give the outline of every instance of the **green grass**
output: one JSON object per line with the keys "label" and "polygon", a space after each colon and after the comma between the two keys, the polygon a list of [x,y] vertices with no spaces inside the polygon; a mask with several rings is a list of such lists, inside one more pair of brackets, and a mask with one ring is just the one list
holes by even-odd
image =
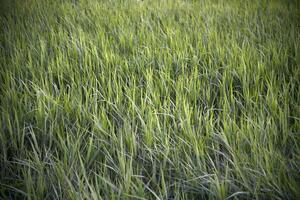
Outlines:
{"label": "green grass", "polygon": [[0,107],[1,111],[0,132],[0,199],[188,199],[300,199],[300,2],[296,0],[210,0],[191,1],[169,0],[160,1],[108,0],[2,0],[0,15]]}

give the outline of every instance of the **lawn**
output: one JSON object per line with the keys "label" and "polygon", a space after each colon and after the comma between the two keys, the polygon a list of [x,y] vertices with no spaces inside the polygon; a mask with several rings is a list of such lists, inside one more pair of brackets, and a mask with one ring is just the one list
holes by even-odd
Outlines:
{"label": "lawn", "polygon": [[32,200],[53,199],[87,200],[116,199],[300,199],[300,2],[296,0],[139,0],[1,0],[0,7],[0,199],[28,199]]}

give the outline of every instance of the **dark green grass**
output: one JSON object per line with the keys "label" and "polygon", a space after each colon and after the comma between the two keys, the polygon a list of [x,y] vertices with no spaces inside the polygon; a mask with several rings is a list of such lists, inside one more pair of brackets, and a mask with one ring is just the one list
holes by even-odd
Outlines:
{"label": "dark green grass", "polygon": [[300,5],[298,1],[270,0],[255,1],[231,0],[172,1],[94,0],[69,1],[57,0],[22,0],[2,1],[0,19],[0,107],[1,111],[0,134],[0,199],[195,199],[300,199],[300,91]]}

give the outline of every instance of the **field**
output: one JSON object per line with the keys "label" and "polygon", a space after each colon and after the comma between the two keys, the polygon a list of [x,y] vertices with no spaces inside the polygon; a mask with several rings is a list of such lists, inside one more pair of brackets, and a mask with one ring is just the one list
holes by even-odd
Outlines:
{"label": "field", "polygon": [[188,199],[300,199],[300,2],[296,0],[160,0],[1,0],[0,9],[0,199],[29,199],[33,200],[52,199]]}

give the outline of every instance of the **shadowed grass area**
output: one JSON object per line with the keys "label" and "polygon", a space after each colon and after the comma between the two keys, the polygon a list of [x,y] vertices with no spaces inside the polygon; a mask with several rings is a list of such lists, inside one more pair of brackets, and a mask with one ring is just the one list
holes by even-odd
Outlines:
{"label": "shadowed grass area", "polygon": [[300,198],[300,53],[300,5],[299,1],[269,0],[246,1],[238,0],[163,1],[103,0],[22,0],[2,1],[0,19],[0,106],[1,112],[0,135],[0,198],[7,199],[192,199],[296,199]]}

